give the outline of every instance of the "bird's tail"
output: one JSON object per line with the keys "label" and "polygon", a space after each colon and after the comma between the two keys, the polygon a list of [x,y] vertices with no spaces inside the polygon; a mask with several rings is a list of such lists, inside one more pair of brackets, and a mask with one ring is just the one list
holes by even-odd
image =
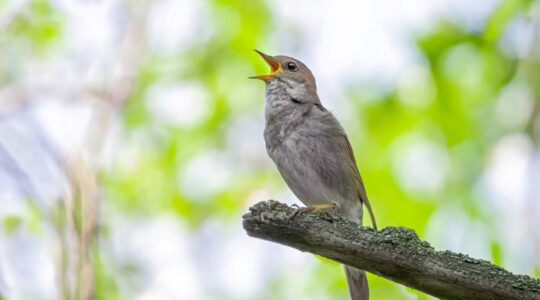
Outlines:
{"label": "bird's tail", "polygon": [[349,290],[351,300],[369,300],[369,291],[367,278],[366,273],[362,270],[352,267],[348,266],[344,266],[346,275],[347,283]]}

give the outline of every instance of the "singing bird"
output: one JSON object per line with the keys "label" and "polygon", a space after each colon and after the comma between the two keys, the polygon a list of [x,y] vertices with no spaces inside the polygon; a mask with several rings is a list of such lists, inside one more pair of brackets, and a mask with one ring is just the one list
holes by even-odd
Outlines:
{"label": "singing bird", "polygon": [[[255,50],[271,68],[270,74],[250,77],[264,81],[266,102],[265,109],[265,122],[264,137],[267,153],[273,161],[288,186],[306,207],[298,209],[293,216],[308,211],[314,212],[334,208],[351,221],[362,223],[363,207],[364,203],[369,213],[373,227],[376,229],[376,223],[356,161],[348,138],[343,128],[333,114],[322,105],[317,92],[316,81],[310,69],[299,60],[282,55],[271,56]],[[365,271],[345,265],[345,271],[351,300],[369,300],[369,290]]]}

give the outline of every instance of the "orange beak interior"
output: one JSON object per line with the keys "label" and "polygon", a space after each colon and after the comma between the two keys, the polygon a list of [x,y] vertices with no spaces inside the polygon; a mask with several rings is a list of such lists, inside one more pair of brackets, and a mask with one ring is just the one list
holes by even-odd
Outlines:
{"label": "orange beak interior", "polygon": [[270,67],[271,69],[271,73],[267,75],[263,75],[248,77],[251,79],[257,79],[266,81],[267,80],[273,79],[282,69],[281,65],[271,56],[257,50],[255,50],[266,62]]}

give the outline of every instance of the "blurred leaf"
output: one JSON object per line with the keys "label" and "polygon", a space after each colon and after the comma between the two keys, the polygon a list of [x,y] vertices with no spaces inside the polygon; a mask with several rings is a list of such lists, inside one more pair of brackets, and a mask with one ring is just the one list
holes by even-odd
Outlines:
{"label": "blurred leaf", "polygon": [[45,0],[33,0],[25,13],[19,17],[15,19],[8,32],[13,38],[24,39],[25,44],[30,44],[38,52],[36,53],[42,52],[55,42],[57,42],[61,36],[62,24],[62,16],[60,12],[53,7],[49,1]]}
{"label": "blurred leaf", "polygon": [[3,227],[6,234],[11,234],[15,231],[21,226],[22,222],[21,218],[18,216],[12,215],[8,215],[3,218]]}

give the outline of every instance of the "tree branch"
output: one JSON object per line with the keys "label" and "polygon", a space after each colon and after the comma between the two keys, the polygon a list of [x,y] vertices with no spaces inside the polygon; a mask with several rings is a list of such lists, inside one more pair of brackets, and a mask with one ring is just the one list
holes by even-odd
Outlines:
{"label": "tree branch", "polygon": [[443,299],[473,299],[477,300],[512,299],[540,299],[540,280],[524,275],[515,275],[487,261],[475,259],[463,254],[454,253],[449,251],[437,251],[426,242],[419,239],[413,230],[401,227],[388,227],[377,232],[370,228],[366,228],[335,215],[304,213],[289,220],[288,216],[295,210],[284,204],[271,200],[257,204],[250,208],[250,212],[243,216],[243,226],[249,235],[295,248],[299,250],[319,255],[349,265],[354,266],[372,273]]}

